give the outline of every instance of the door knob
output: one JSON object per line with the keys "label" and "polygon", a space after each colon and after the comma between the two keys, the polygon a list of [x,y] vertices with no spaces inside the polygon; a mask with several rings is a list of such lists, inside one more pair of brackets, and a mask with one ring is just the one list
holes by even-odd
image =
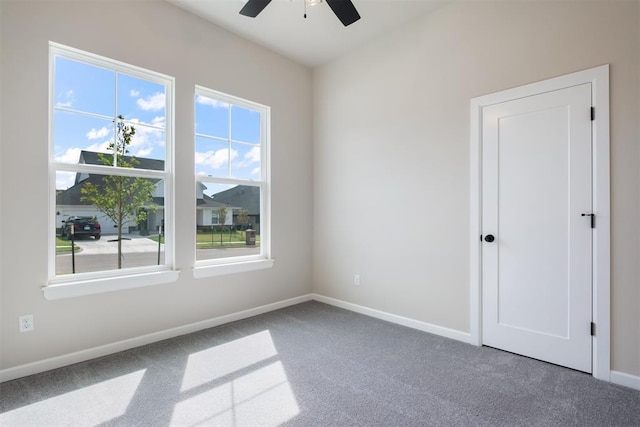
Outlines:
{"label": "door knob", "polygon": [[485,241],[491,243],[489,242],[493,242],[495,239],[493,235],[489,234],[484,237],[484,239]]}

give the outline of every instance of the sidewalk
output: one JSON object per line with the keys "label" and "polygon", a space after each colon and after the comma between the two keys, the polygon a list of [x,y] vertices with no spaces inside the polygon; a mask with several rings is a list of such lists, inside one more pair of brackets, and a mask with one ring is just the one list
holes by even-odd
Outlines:
{"label": "sidewalk", "polygon": [[[118,242],[113,240],[117,239],[117,235],[102,235],[101,240],[87,239],[79,239],[74,243],[82,249],[82,254],[88,255],[101,254],[117,254],[117,250]],[[123,237],[122,244],[122,252],[125,254],[130,253],[157,252],[158,248],[158,243],[144,236],[128,235]],[[163,245],[160,250],[164,250]]]}

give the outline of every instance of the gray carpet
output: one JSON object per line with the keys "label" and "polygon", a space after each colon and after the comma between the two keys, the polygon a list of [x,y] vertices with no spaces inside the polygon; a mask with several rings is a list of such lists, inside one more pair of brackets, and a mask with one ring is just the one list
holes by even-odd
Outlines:
{"label": "gray carpet", "polygon": [[586,374],[489,348],[480,348],[403,327],[312,301],[259,316],[44,373],[0,384],[0,425],[6,427],[15,425],[188,426],[200,425],[261,426],[427,426],[432,425],[543,426],[640,426],[640,392],[599,381]]}

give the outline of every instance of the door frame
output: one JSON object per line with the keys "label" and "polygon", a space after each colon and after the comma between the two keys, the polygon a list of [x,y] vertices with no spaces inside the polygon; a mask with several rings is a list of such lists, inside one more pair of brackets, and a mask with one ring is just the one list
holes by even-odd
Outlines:
{"label": "door frame", "polygon": [[593,231],[593,244],[592,320],[596,325],[596,333],[592,340],[592,374],[595,378],[610,382],[610,184],[609,95],[609,64],[601,66],[471,99],[470,104],[470,234],[469,238],[470,270],[470,343],[478,346],[482,346],[482,248],[480,237],[482,230],[482,107],[587,83],[591,83],[592,97],[592,105],[595,109],[595,118],[592,122],[592,191],[594,212],[596,216],[596,227]]}

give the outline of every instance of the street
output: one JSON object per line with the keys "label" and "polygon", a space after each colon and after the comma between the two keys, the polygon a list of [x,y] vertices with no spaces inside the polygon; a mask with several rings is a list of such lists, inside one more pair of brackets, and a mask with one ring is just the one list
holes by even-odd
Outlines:
{"label": "street", "polygon": [[[103,235],[99,241],[89,238],[77,239],[74,244],[82,249],[75,254],[75,273],[81,273],[117,269],[117,241],[112,241],[117,237],[113,235]],[[160,245],[149,238],[138,236],[128,236],[126,240],[122,240],[122,268],[127,268],[158,265],[158,251],[160,248],[160,264],[164,263],[164,245]],[[56,275],[72,274],[72,253],[56,255]]]}
{"label": "street", "polygon": [[[103,235],[101,240],[95,240],[91,238],[77,239],[74,244],[82,249],[75,254],[75,273],[84,273],[117,269],[117,241],[111,241],[117,236],[109,235]],[[148,238],[141,236],[128,236],[128,240],[122,240],[122,268],[152,266],[158,264],[158,243]],[[259,254],[260,247],[242,247],[232,248],[219,248],[197,249],[196,254],[197,260],[201,260]],[[56,256],[56,275],[72,274],[72,253],[65,253]],[[160,247],[160,264],[164,263],[164,243]]]}

